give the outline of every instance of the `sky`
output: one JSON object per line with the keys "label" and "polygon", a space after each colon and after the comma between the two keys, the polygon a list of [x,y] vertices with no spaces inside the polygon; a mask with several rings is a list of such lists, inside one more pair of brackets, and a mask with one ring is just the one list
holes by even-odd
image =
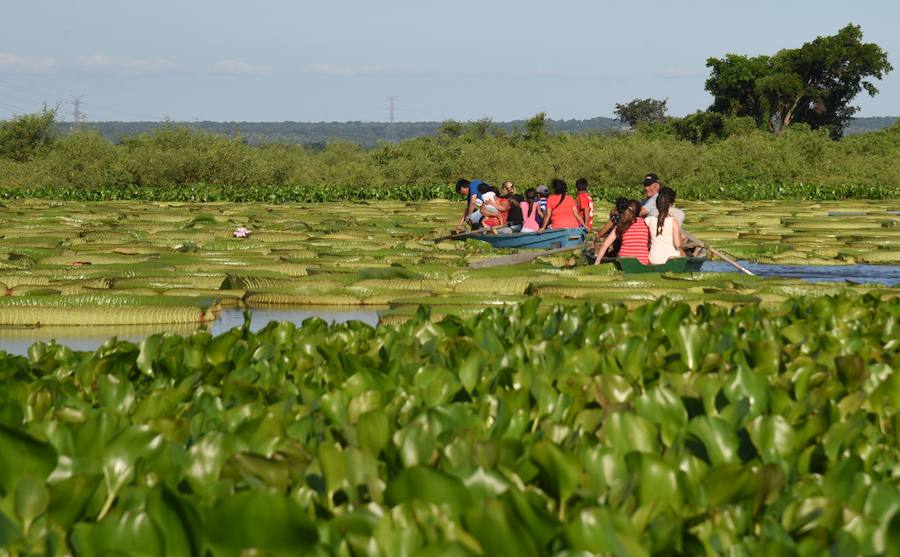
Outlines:
{"label": "sky", "polygon": [[526,118],[544,110],[553,119],[612,117],[615,104],[638,98],[668,99],[669,114],[678,116],[709,107],[712,98],[704,91],[707,58],[727,54],[770,54],[834,32],[850,22],[862,26],[865,41],[881,45],[897,69],[877,84],[880,95],[856,97],[861,116],[900,116],[900,4],[897,0],[737,1],[727,0],[570,0],[456,0],[452,2],[417,0],[350,1],[228,0],[87,0],[81,3],[64,0],[4,1],[3,30],[0,34],[0,118],[40,110],[44,103],[59,107],[59,119],[71,121],[74,96],[82,96],[81,109],[88,121],[122,120],[307,121],[387,121],[389,96],[396,96],[396,121],[472,120],[485,117],[498,121]]}

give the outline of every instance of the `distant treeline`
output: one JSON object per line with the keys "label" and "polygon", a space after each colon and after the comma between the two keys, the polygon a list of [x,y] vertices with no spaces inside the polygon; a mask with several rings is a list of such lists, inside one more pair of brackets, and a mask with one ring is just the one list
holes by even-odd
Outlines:
{"label": "distant treeline", "polygon": [[512,179],[523,189],[559,177],[571,180],[587,177],[596,196],[608,199],[623,193],[634,193],[643,173],[655,172],[687,199],[900,199],[900,122],[874,132],[832,140],[826,130],[811,130],[804,124],[793,125],[782,138],[758,129],[745,118],[682,119],[625,133],[593,134],[554,133],[541,113],[510,131],[488,122],[442,123],[437,134],[366,149],[347,141],[330,141],[322,149],[279,143],[250,145],[240,138],[169,125],[113,143],[90,128],[59,134],[51,111],[0,122],[0,197],[42,197],[64,199],[234,200],[283,202],[347,199],[427,199],[455,196],[451,186],[459,177],[478,177],[494,183]]}
{"label": "distant treeline", "polygon": [[[96,130],[109,141],[117,143],[129,137],[172,125],[186,127],[194,130],[240,138],[247,143],[255,145],[274,143],[299,144],[315,149],[322,149],[329,141],[338,140],[348,141],[367,148],[374,147],[388,138],[388,124],[384,122],[364,122],[360,121],[342,122],[219,122],[208,121],[186,122],[130,122],[108,121],[87,123],[82,126]],[[627,128],[615,119],[604,117],[596,117],[591,119],[547,120],[547,128],[554,133],[605,133],[622,131]],[[393,137],[398,141],[436,135],[446,122],[396,122],[393,128]],[[869,117],[853,119],[845,131],[845,136],[882,129],[891,125],[897,117]],[[525,119],[506,122],[494,122],[484,120],[492,126],[510,133],[525,126]],[[70,133],[74,128],[74,123],[60,122],[58,127],[62,133]]]}
{"label": "distant treeline", "polygon": [[[361,121],[341,122],[221,122],[207,121],[185,122],[128,122],[110,121],[87,123],[81,126],[96,130],[108,140],[117,143],[128,137],[149,132],[164,126],[182,126],[198,131],[238,137],[250,144],[282,143],[303,145],[313,148],[323,148],[329,141],[338,140],[348,141],[367,148],[374,147],[389,138],[389,124],[385,122],[365,122]],[[548,129],[555,133],[604,132],[622,130],[623,126],[613,118],[598,117],[584,120],[547,120]],[[443,125],[454,121],[441,122],[395,122],[391,136],[397,141],[435,135]],[[525,120],[517,120],[506,122],[495,122],[485,119],[485,123],[508,132],[524,128]],[[70,132],[75,126],[69,122],[59,123],[60,130],[64,133]]]}

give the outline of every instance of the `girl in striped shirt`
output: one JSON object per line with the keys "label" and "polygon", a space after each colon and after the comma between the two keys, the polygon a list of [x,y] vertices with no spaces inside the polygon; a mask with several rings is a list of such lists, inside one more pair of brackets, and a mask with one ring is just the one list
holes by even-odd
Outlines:
{"label": "girl in striped shirt", "polygon": [[649,264],[649,249],[650,231],[643,219],[639,217],[641,209],[640,203],[635,200],[629,200],[627,209],[622,213],[618,224],[610,233],[596,254],[595,264],[600,264],[603,256],[617,238],[622,238],[618,255],[619,258],[635,258],[644,265]]}

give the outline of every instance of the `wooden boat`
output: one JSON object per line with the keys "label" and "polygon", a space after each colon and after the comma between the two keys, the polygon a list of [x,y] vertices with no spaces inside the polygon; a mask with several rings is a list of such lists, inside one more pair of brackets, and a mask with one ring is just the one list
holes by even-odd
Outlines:
{"label": "wooden boat", "polygon": [[533,232],[506,234],[479,234],[468,238],[486,242],[497,248],[538,249],[554,249],[574,247],[584,244],[586,237],[585,228],[548,230],[541,233]]}
{"label": "wooden boat", "polygon": [[699,272],[703,264],[707,259],[706,257],[680,257],[676,258],[671,258],[663,264],[649,265],[645,265],[641,263],[635,258],[628,258],[614,259],[613,261],[617,267],[626,274],[651,273],[676,273]]}

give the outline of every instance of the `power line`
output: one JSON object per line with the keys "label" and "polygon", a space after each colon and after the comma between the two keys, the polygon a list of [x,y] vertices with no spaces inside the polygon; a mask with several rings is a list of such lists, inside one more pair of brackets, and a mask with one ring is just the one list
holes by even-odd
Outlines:
{"label": "power line", "polygon": [[389,143],[396,143],[397,139],[396,135],[395,126],[398,96],[387,96],[388,106],[388,122],[386,134],[386,141]]}

